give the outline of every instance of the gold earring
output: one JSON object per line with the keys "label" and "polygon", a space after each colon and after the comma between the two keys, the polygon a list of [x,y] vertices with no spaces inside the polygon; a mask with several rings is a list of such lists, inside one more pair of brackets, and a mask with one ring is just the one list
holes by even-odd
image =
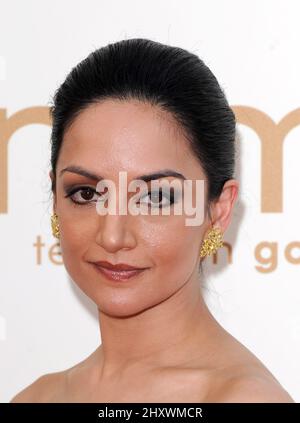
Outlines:
{"label": "gold earring", "polygon": [[206,255],[210,255],[215,253],[216,252],[218,248],[223,246],[222,235],[222,233],[220,229],[216,227],[212,227],[209,232],[207,238],[204,239],[202,247],[200,253],[200,257],[205,257]]}
{"label": "gold earring", "polygon": [[59,239],[60,235],[59,230],[58,216],[55,212],[51,217],[51,222],[52,232],[53,236]]}

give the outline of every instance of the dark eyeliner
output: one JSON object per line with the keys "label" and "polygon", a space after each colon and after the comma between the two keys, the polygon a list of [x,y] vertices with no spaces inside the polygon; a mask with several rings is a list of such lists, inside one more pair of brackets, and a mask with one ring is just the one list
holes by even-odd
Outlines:
{"label": "dark eyeliner", "polygon": [[[93,187],[85,185],[83,185],[81,186],[64,188],[66,195],[64,195],[64,198],[73,197],[71,196],[81,190],[86,190],[88,189],[98,194],[96,190]],[[91,201],[84,201],[80,202],[76,201],[71,198],[70,199],[74,204],[79,205],[86,205],[91,203],[95,201],[89,200]]]}
{"label": "dark eyeliner", "polygon": [[[155,190],[152,192],[159,192],[160,195],[161,193],[167,195],[167,197],[170,203],[168,206],[172,206],[173,205],[175,201],[175,196],[177,200],[177,196],[174,195],[174,188],[171,188],[170,191],[166,191],[161,188],[159,190]],[[167,206],[164,206],[160,204],[157,208],[161,209]],[[149,193],[145,195],[145,197],[150,195],[152,191],[149,192]],[[149,207],[151,207],[151,204],[149,204]]]}

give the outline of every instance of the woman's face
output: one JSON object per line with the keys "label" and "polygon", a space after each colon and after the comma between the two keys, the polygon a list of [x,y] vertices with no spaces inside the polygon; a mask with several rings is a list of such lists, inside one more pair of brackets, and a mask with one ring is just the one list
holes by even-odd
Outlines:
{"label": "woman's face", "polygon": [[[150,182],[148,182],[149,195],[140,200],[141,209],[146,210],[157,201],[172,212],[168,215],[162,215],[161,208],[158,215],[146,214],[142,215],[120,214],[101,216],[96,209],[97,194],[90,190],[83,191],[82,186],[96,190],[97,180],[69,171],[60,172],[67,167],[75,166],[114,182],[117,190],[119,189],[119,171],[127,172],[127,183],[143,175],[170,169],[182,174],[189,180],[204,179],[206,193],[206,178],[198,161],[189,150],[187,142],[170,115],[147,104],[136,101],[122,101],[107,100],[89,107],[80,113],[65,133],[57,164],[56,175],[55,210],[58,215],[61,249],[65,267],[73,280],[97,305],[99,309],[107,314],[118,316],[124,316],[140,312],[161,302],[169,297],[185,284],[198,267],[200,246],[207,225],[189,226],[186,223],[187,214],[174,215],[167,196],[157,197],[150,193]],[[113,263],[123,263],[148,269],[139,275],[124,282],[108,281],[91,263],[104,260]],[[170,176],[162,179],[170,181],[177,179],[183,188],[183,183],[181,179]],[[82,189],[66,197],[67,193],[76,187]],[[138,190],[127,194],[129,202],[130,197],[137,194]],[[84,203],[78,205],[71,199]],[[140,199],[145,191],[140,190]],[[193,199],[196,192],[193,187]],[[178,199],[183,202],[183,196]]]}

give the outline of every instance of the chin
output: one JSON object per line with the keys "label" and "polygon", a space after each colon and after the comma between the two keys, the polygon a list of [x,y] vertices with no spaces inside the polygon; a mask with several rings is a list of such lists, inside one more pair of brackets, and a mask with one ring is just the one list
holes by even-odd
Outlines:
{"label": "chin", "polygon": [[112,281],[97,273],[91,264],[87,262],[81,261],[79,266],[74,266],[74,259],[69,267],[67,262],[65,266],[73,282],[89,299],[95,303],[99,311],[107,315],[115,317],[130,317],[141,313],[161,302],[166,294],[153,289],[148,279],[147,284],[143,281],[150,276],[146,273],[126,281]]}
{"label": "chin", "polygon": [[[110,295],[109,293],[101,294],[99,295],[95,294],[92,299],[90,295],[91,300],[96,304],[98,310],[102,313],[109,316],[114,317],[118,317],[123,318],[128,317],[132,317],[141,313],[156,304],[149,304],[149,298],[145,298],[145,296],[142,298],[138,298],[138,296],[133,294],[131,295]],[[143,300],[146,301],[148,302],[144,303],[143,304]]]}

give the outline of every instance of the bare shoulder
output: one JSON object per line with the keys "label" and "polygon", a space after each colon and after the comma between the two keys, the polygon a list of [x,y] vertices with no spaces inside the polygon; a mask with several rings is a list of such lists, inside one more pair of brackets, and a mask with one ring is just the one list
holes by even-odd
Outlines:
{"label": "bare shoulder", "polygon": [[66,400],[71,378],[71,375],[82,374],[81,369],[84,369],[92,363],[96,354],[97,350],[80,362],[69,368],[68,369],[43,375],[38,378],[32,383],[26,387],[11,399],[10,403],[34,403],[41,402],[45,403],[52,402],[65,402]]}
{"label": "bare shoulder", "polygon": [[217,350],[223,353],[215,357],[214,364],[210,379],[205,397],[208,402],[248,402],[263,403],[280,402],[295,403],[293,399],[272,373],[258,357],[243,344],[226,331],[225,336],[221,333],[220,339]]}
{"label": "bare shoulder", "polygon": [[207,402],[228,403],[294,403],[294,400],[278,381],[267,373],[263,373],[259,368],[258,371],[251,371],[242,375],[233,375],[231,378],[227,379],[214,390],[211,391],[207,399]]}
{"label": "bare shoulder", "polygon": [[59,393],[63,390],[65,379],[65,371],[46,374],[39,377],[32,383],[26,387],[11,399],[10,403],[27,403],[50,402],[56,402],[55,399]]}

